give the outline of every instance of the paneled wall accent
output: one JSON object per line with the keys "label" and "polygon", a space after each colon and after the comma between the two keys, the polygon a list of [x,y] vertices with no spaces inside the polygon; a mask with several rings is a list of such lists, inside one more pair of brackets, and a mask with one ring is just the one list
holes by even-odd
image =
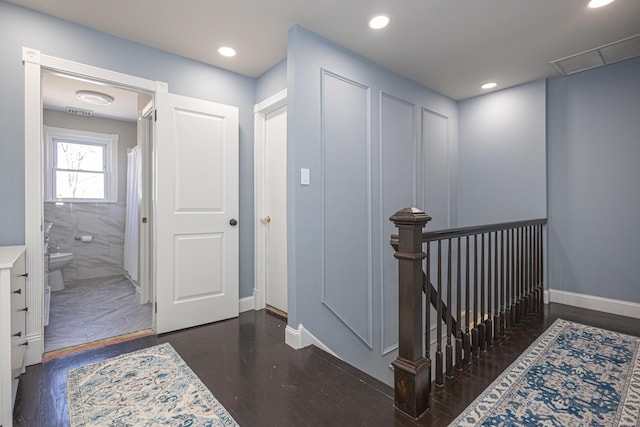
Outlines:
{"label": "paneled wall accent", "polygon": [[422,153],[422,182],[424,183],[422,209],[433,218],[427,226],[429,231],[450,228],[450,176],[449,145],[449,128],[448,117],[423,107],[421,114]]}
{"label": "paneled wall accent", "polygon": [[[74,253],[74,259],[63,271],[65,282],[98,277],[103,277],[123,274],[125,211],[125,203],[66,203],[59,205],[52,203],[45,203],[44,210],[44,221],[54,223],[50,233],[50,252],[70,252]],[[75,236],[90,235],[94,237],[92,242],[83,242],[75,240]]]}
{"label": "paneled wall accent", "polygon": [[379,178],[380,197],[379,218],[381,231],[380,252],[382,257],[379,263],[382,280],[381,293],[381,354],[384,355],[396,349],[398,345],[398,285],[398,270],[393,248],[389,245],[386,237],[395,232],[393,224],[388,219],[402,206],[416,206],[419,148],[416,135],[415,104],[380,91],[379,121],[380,125],[379,146]]}
{"label": "paneled wall accent", "polygon": [[370,348],[372,348],[372,267],[371,182],[370,89],[364,85],[323,69],[321,75],[321,166],[322,188],[322,303],[329,309]]}

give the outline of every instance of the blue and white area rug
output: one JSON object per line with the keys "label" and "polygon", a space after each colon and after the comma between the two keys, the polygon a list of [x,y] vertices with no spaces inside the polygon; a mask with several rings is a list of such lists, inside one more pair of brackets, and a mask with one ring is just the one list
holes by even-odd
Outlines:
{"label": "blue and white area rug", "polygon": [[67,391],[70,422],[71,427],[100,426],[183,426],[201,427],[237,426],[236,422],[169,344],[163,344],[71,370],[67,375]]}
{"label": "blue and white area rug", "polygon": [[558,320],[480,396],[450,425],[453,426],[632,426],[640,426],[640,338],[617,333],[562,320]]}

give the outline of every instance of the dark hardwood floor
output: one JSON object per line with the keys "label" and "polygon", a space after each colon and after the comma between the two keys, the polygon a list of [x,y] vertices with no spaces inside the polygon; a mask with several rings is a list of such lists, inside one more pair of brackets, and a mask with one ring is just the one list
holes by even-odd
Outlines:
{"label": "dark hardwood floor", "polygon": [[168,341],[241,426],[445,426],[463,410],[558,317],[633,335],[640,335],[640,320],[551,303],[544,311],[516,329],[487,352],[469,364],[443,387],[434,387],[430,411],[418,420],[409,419],[393,408],[393,389],[312,346],[296,351],[284,344],[285,322],[263,311],[242,313],[239,318],[159,336],[150,336],[56,359],[28,368],[21,380],[14,412],[15,425],[33,427],[65,426],[69,423],[66,400],[66,372],[73,368]]}

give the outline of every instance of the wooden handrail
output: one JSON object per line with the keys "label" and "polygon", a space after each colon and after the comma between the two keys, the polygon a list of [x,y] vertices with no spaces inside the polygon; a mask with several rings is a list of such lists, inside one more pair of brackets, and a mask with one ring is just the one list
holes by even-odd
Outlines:
{"label": "wooden handrail", "polygon": [[[422,233],[422,242],[450,239],[475,235],[505,230],[536,225],[547,225],[547,218],[543,218],[541,219],[536,219],[498,223],[486,225],[473,226],[439,230]],[[398,234],[391,234],[391,244],[397,251],[398,238]]]}

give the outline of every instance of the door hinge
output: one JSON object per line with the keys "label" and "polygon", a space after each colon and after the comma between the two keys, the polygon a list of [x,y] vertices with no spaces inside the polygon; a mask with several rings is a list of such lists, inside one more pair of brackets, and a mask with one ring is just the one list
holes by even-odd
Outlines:
{"label": "door hinge", "polygon": [[158,308],[157,303],[156,301],[154,304],[154,308],[156,315],[157,313],[157,306]]}
{"label": "door hinge", "polygon": [[155,109],[154,112],[154,121],[158,122],[157,121],[157,109]]}

